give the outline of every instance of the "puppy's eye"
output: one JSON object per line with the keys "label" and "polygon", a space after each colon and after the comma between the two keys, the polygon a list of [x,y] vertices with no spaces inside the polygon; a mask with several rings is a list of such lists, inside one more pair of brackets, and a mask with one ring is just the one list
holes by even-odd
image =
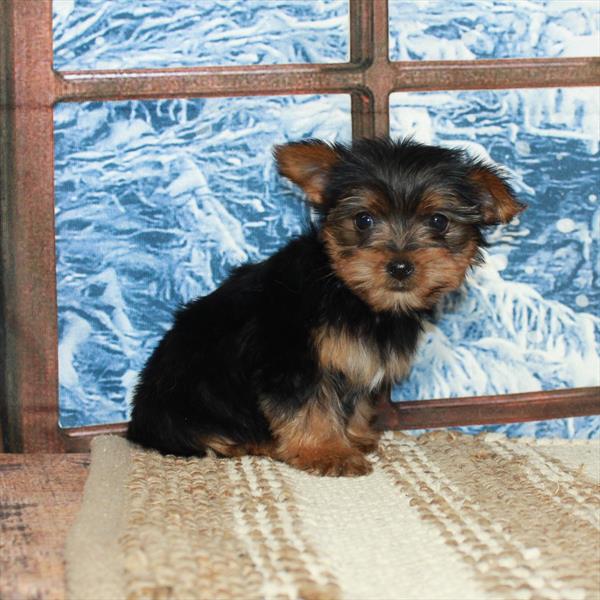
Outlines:
{"label": "puppy's eye", "polygon": [[375,222],[374,217],[370,213],[366,212],[360,212],[355,216],[354,221],[357,228],[362,231],[372,228]]}
{"label": "puppy's eye", "polygon": [[448,229],[449,222],[448,218],[444,215],[439,213],[435,213],[430,217],[429,222],[430,226],[434,229],[439,233],[443,233]]}

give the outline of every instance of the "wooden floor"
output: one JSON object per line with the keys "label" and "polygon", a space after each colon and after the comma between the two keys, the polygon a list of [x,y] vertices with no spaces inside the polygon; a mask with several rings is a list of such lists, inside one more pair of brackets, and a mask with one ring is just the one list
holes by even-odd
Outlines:
{"label": "wooden floor", "polygon": [[79,507],[89,464],[89,454],[63,454],[59,455],[29,454],[0,454],[0,600],[44,599],[63,599],[65,595],[63,550],[66,535]]}

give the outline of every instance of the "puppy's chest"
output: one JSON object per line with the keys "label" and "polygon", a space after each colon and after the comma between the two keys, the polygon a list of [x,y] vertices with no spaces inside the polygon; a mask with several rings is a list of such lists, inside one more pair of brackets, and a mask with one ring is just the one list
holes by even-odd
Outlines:
{"label": "puppy's chest", "polygon": [[313,339],[317,355],[321,368],[342,373],[355,385],[359,385],[373,390],[379,387],[385,381],[397,381],[406,375],[409,369],[409,363],[410,357],[400,348],[395,348],[388,344],[382,352],[373,337],[367,336],[359,336],[345,329],[339,329],[324,325],[313,332]]}

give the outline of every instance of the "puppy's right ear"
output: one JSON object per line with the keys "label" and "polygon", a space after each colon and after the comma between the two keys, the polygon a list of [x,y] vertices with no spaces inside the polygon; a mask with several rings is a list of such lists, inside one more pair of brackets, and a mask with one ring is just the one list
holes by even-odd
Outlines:
{"label": "puppy's right ear", "polygon": [[323,195],[331,168],[340,158],[334,148],[326,143],[319,140],[300,141],[274,147],[274,154],[280,173],[301,187],[313,205],[319,205],[323,203]]}

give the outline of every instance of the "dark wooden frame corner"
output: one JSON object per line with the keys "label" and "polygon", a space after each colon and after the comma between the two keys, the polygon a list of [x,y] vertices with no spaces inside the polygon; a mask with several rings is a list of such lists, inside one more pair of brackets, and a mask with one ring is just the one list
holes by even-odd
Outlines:
{"label": "dark wooden frame corner", "polygon": [[[349,94],[351,98],[353,137],[388,134],[389,128],[389,94],[400,91],[460,90],[600,85],[600,58],[391,62],[388,57],[388,17],[386,0],[350,0],[350,59],[347,63],[150,69],[142,70],[57,72],[53,70],[51,0],[0,0],[0,123],[1,265],[2,269],[0,343],[0,425],[5,451],[54,452],[86,449],[94,434],[124,431],[124,423],[62,430],[58,426],[57,316],[54,221],[53,106],[59,102],[71,102],[161,98],[308,94]],[[381,428],[414,428],[509,422],[600,414],[600,387],[501,396],[391,403],[384,397],[377,422]]]}

